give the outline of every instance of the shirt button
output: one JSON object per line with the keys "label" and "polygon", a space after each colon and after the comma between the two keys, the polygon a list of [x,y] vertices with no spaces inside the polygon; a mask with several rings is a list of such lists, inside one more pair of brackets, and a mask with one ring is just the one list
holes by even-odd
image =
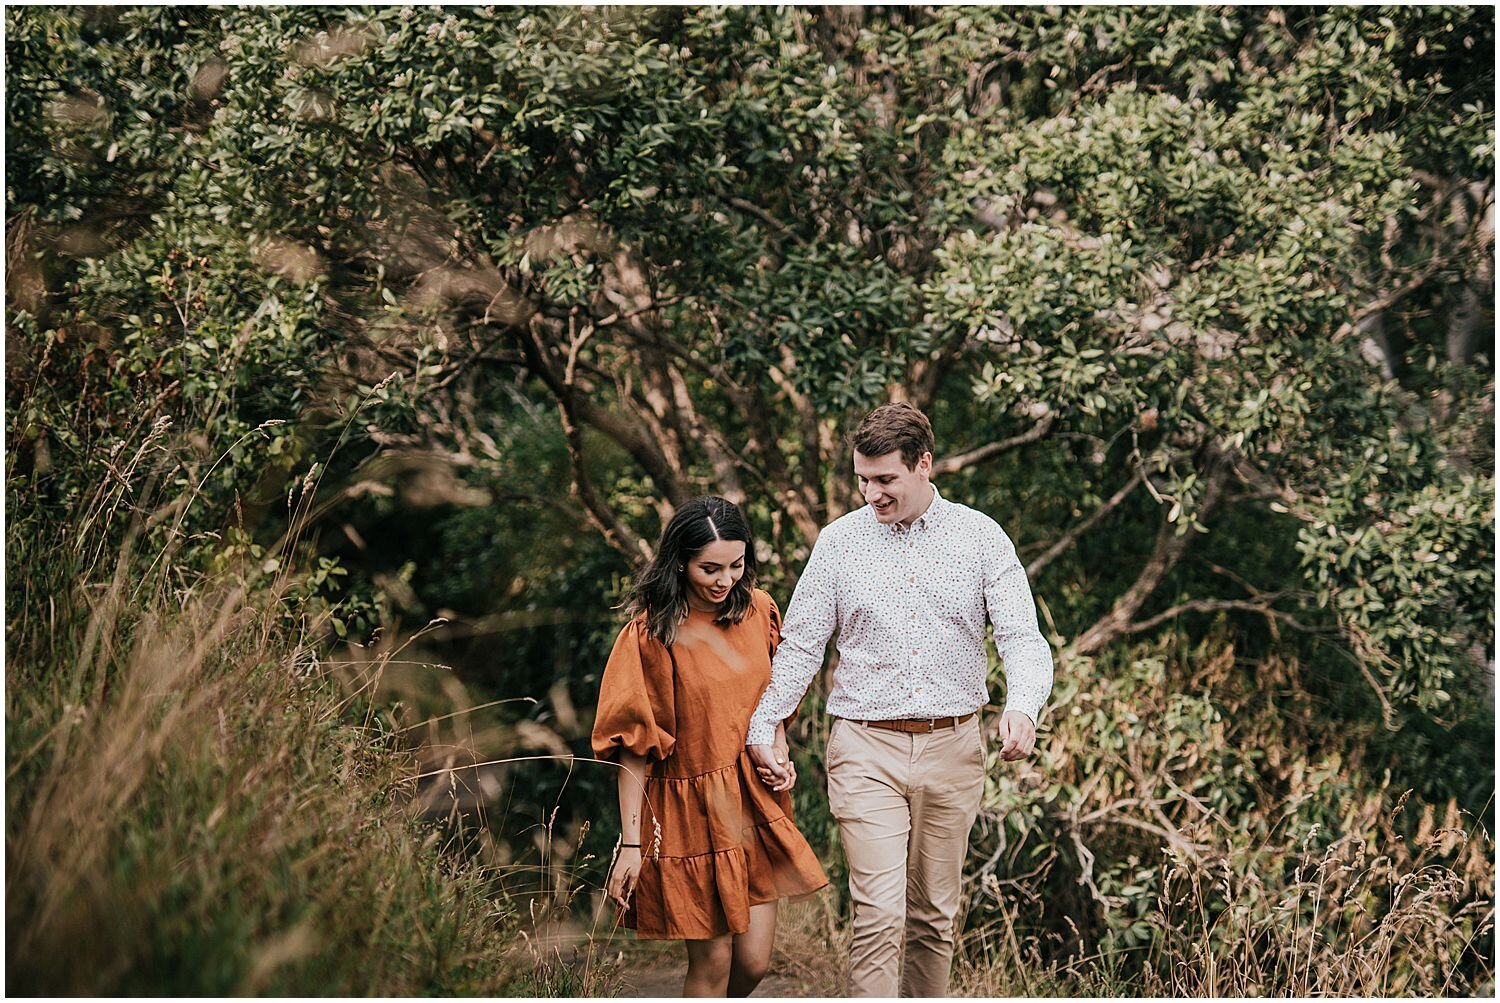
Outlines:
{"label": "shirt button", "polygon": [[911,653],[914,655],[918,654],[918,649],[913,648],[915,649],[911,649]]}

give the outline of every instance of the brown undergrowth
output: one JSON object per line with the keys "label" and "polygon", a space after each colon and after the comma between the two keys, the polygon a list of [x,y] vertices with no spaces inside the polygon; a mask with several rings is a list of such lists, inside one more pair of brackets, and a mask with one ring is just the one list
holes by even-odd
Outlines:
{"label": "brown undergrowth", "polygon": [[1495,845],[1484,821],[1490,805],[1426,800],[1395,782],[1374,751],[1384,736],[1352,728],[1304,687],[1305,668],[1282,659],[1241,660],[1223,637],[1191,647],[1157,643],[1118,653],[1112,662],[1063,665],[1036,759],[1013,767],[995,762],[970,861],[970,904],[956,981],[964,995],[1355,996],[1473,995],[1493,991]]}

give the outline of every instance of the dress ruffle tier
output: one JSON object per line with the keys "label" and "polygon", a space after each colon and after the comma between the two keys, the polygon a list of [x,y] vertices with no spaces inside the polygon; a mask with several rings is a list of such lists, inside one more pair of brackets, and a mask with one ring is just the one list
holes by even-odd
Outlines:
{"label": "dress ruffle tier", "polygon": [[693,819],[697,824],[665,831],[659,853],[650,857],[651,828],[643,829],[644,858],[633,902],[625,921],[645,938],[700,939],[747,931],[750,906],[815,892],[828,882],[804,838],[772,791],[762,784],[747,753],[727,767],[689,778],[652,777],[647,780],[645,816],[648,826],[653,815],[667,819]]}

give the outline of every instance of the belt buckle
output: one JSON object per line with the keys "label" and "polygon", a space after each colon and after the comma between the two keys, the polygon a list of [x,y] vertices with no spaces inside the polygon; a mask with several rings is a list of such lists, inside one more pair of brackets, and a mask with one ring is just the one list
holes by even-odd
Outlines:
{"label": "belt buckle", "polygon": [[935,719],[927,719],[926,723],[927,725],[926,731],[929,733],[935,733]]}

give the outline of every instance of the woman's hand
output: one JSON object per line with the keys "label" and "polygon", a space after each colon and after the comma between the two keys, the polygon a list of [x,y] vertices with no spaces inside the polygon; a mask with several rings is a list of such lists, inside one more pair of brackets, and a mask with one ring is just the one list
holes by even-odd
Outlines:
{"label": "woman's hand", "polygon": [[629,848],[621,847],[606,884],[607,895],[623,909],[628,909],[630,899],[634,892],[638,879],[642,861],[641,848]]}

